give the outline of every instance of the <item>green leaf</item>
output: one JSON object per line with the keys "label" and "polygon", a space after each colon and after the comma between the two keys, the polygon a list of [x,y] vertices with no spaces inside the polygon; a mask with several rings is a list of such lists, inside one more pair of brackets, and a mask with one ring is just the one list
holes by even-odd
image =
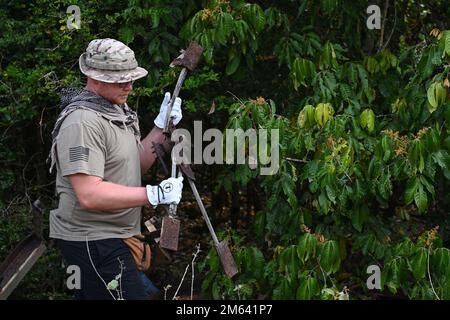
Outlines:
{"label": "green leaf", "polygon": [[431,259],[433,274],[436,273],[436,274],[445,276],[448,278],[450,275],[450,250],[447,248],[438,248],[434,250],[432,254]]}
{"label": "green leaf", "polygon": [[130,43],[134,40],[134,36],[135,36],[133,28],[126,26],[119,28],[119,37],[124,43],[128,45]]}
{"label": "green leaf", "polygon": [[251,25],[256,32],[257,33],[263,30],[266,22],[266,17],[264,13],[264,12],[259,5],[246,3],[240,8],[244,9],[242,11],[243,15],[245,18]]}
{"label": "green leaf", "polygon": [[297,253],[297,247],[295,246],[291,246],[288,251],[289,255],[288,268],[288,272],[291,274],[295,274],[298,272],[299,268],[299,261],[300,263]]}
{"label": "green leaf", "polygon": [[210,268],[212,272],[219,272],[220,268],[220,264],[218,255],[212,250],[210,250],[208,255],[209,255],[208,263]]}
{"label": "green leaf", "polygon": [[419,280],[425,277],[425,276],[427,265],[428,254],[427,249],[423,248],[420,248],[418,252],[412,257],[411,262],[411,270],[414,276],[417,280]]}
{"label": "green leaf", "polygon": [[436,49],[439,49],[436,47],[429,47],[424,50],[421,58],[417,66],[417,73],[421,76],[419,77],[423,80],[430,77],[433,73],[433,62],[432,62]]}
{"label": "green leaf", "polygon": [[277,287],[273,290],[273,292],[272,299],[277,300],[281,300],[292,299],[295,293],[295,290],[290,282],[287,278],[281,278],[281,280]]}
{"label": "green leaf", "polygon": [[334,273],[338,271],[340,266],[340,257],[339,246],[337,242],[338,241],[330,240],[323,244],[320,248],[320,264],[323,270],[328,274]]}
{"label": "green leaf", "polygon": [[407,184],[405,192],[405,204],[408,205],[414,200],[414,197],[419,184],[419,180],[417,178],[413,177],[414,178],[410,178]]}
{"label": "green leaf", "polygon": [[374,130],[375,122],[375,116],[374,112],[370,109],[365,109],[361,114],[360,119],[360,123],[363,128],[367,128],[367,129],[369,133],[373,131]]}
{"label": "green leaf", "polygon": [[327,42],[324,46],[321,54],[319,58],[319,69],[324,70],[330,68],[330,67],[335,68],[338,66],[336,58],[336,56],[333,45],[328,41]]}
{"label": "green leaf", "polygon": [[412,254],[412,253],[416,251],[413,243],[410,238],[406,238],[405,240],[399,243],[395,246],[393,251],[394,255],[401,256],[408,256]]}
{"label": "green leaf", "polygon": [[435,96],[434,91],[434,89],[431,85],[430,87],[427,91],[427,95],[429,106],[428,104],[429,108],[428,108],[431,114],[433,112],[437,109],[438,103]]}
{"label": "green leaf", "polygon": [[340,92],[343,100],[347,101],[351,100],[352,96],[352,91],[351,87],[347,84],[345,83],[341,83],[339,86]]}
{"label": "green leaf", "polygon": [[243,263],[245,267],[245,270],[251,270],[253,275],[256,279],[260,279],[263,277],[265,262],[262,252],[255,247],[249,247],[251,248],[247,248],[243,249]]}
{"label": "green leaf", "polygon": [[315,112],[315,108],[311,105],[306,105],[299,114],[297,121],[298,121],[298,125],[302,128],[308,128],[312,127],[315,123],[315,117],[314,119]]}
{"label": "green leaf", "polygon": [[440,105],[444,103],[447,95],[446,90],[443,85],[442,82],[435,82],[430,85],[430,86],[427,91],[428,104],[428,108],[430,113],[434,112],[438,107]]}
{"label": "green leaf", "polygon": [[425,185],[426,190],[431,194],[434,196],[435,196],[435,191],[434,187],[428,180],[425,176],[421,176],[420,178],[420,182],[421,182],[424,187]]}
{"label": "green leaf", "polygon": [[326,214],[328,213],[329,209],[330,202],[327,197],[325,192],[321,192],[321,193],[319,196],[319,203],[321,211],[322,212]]}
{"label": "green leaf", "polygon": [[352,215],[352,224],[355,229],[359,232],[361,232],[364,224],[367,220],[369,216],[369,210],[367,206],[368,205],[362,204],[364,205],[358,206],[353,210]]}
{"label": "green leaf", "polygon": [[419,161],[420,149],[421,140],[415,140],[412,142],[412,146],[410,147],[409,154],[409,158],[412,164],[416,166],[417,166],[417,162]]}
{"label": "green leaf", "polygon": [[247,35],[249,31],[249,28],[247,23],[243,20],[234,20],[234,32],[237,38],[240,42],[245,42],[246,38],[247,40]]}
{"label": "green leaf", "polygon": [[392,193],[392,185],[391,176],[389,172],[382,171],[377,188],[378,186],[379,194],[387,201],[390,197]]}
{"label": "green leaf", "polygon": [[211,36],[214,34],[210,32],[206,33],[203,33],[200,37],[200,44],[203,48],[208,49],[212,48],[214,47],[213,42],[211,38]]}
{"label": "green leaf", "polygon": [[253,23],[254,27],[257,32],[261,32],[264,28],[266,22],[266,18],[264,13],[260,6],[255,4],[254,7],[255,7],[254,12],[254,17]]}
{"label": "green leaf", "polygon": [[432,154],[432,157],[437,164],[443,169],[445,169],[450,170],[450,156],[447,152],[446,150],[440,150]]}
{"label": "green leaf", "polygon": [[303,263],[309,260],[310,256],[311,258],[315,257],[316,253],[317,244],[318,242],[317,238],[309,233],[305,233],[302,237],[297,248],[297,253],[299,258]]}
{"label": "green leaf", "polygon": [[221,44],[224,45],[226,44],[226,35],[223,28],[219,25],[217,28],[213,29],[210,30],[213,35],[213,41],[214,39],[217,41]]}
{"label": "green leaf", "polygon": [[288,197],[293,196],[294,196],[294,191],[295,185],[292,180],[292,179],[289,175],[285,174],[282,179],[281,182],[284,194]]}
{"label": "green leaf", "polygon": [[241,58],[240,54],[236,54],[227,65],[226,68],[226,73],[227,75],[231,75],[236,72],[236,71],[239,66]]}
{"label": "green leaf", "polygon": [[116,290],[118,288],[119,284],[119,282],[115,279],[111,280],[107,285],[107,289],[110,290]]}
{"label": "green leaf", "polygon": [[443,35],[444,39],[444,50],[447,55],[450,56],[450,30],[446,30]]}
{"label": "green leaf", "polygon": [[407,276],[407,270],[406,265],[405,258],[401,257],[395,257],[387,266],[388,275],[386,280],[387,282],[386,284],[392,293],[396,293],[397,289],[402,286],[403,282]]}
{"label": "green leaf", "polygon": [[334,110],[330,103],[320,103],[316,106],[315,111],[315,119],[319,127],[323,127],[330,118],[334,114]]}
{"label": "green leaf", "polygon": [[297,290],[296,298],[299,300],[309,300],[313,298],[318,292],[319,291],[319,287],[317,279],[314,277],[310,276],[305,279],[300,280],[300,285]]}
{"label": "green leaf", "polygon": [[365,235],[361,238],[362,243],[361,250],[363,254],[363,255],[367,255],[370,253],[374,253],[376,248],[379,244],[374,234],[370,233],[371,234]]}
{"label": "green leaf", "polygon": [[338,0],[322,0],[321,2],[321,6],[326,14],[330,14],[337,8],[338,4]]}
{"label": "green leaf", "polygon": [[221,288],[219,282],[215,281],[214,281],[212,285],[212,295],[214,300],[218,300],[222,299],[221,290]]}
{"label": "green leaf", "polygon": [[161,14],[157,11],[152,11],[151,14],[152,25],[151,28],[154,29],[155,29],[159,26]]}
{"label": "green leaf", "polygon": [[329,185],[326,185],[325,187],[327,195],[329,200],[334,204],[336,203],[336,193],[334,189]]}
{"label": "green leaf", "polygon": [[294,84],[294,88],[296,91],[301,84],[307,86],[310,81],[312,80],[316,73],[315,66],[313,62],[309,60],[301,58],[296,58],[292,64],[291,75]]}
{"label": "green leaf", "polygon": [[423,188],[422,184],[419,184],[417,189],[416,190],[414,197],[415,202],[418,208],[420,213],[422,213],[426,211],[428,204],[428,200],[427,195],[424,189]]}
{"label": "green leaf", "polygon": [[228,13],[223,13],[222,12],[220,21],[222,26],[225,37],[228,38],[231,33],[233,32],[234,24],[234,20],[232,15]]}
{"label": "green leaf", "polygon": [[387,136],[383,136],[381,140],[381,144],[383,151],[384,155],[383,156],[383,161],[386,162],[390,159],[392,154],[393,154],[392,146],[390,140]]}

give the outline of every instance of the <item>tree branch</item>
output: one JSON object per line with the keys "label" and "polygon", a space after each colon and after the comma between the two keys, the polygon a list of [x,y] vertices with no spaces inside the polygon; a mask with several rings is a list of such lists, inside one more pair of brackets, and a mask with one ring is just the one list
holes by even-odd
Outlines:
{"label": "tree branch", "polygon": [[383,22],[381,30],[380,38],[379,43],[379,48],[378,52],[380,52],[382,49],[384,41],[384,33],[386,25],[387,17],[387,13],[389,5],[389,0],[385,0],[383,16]]}

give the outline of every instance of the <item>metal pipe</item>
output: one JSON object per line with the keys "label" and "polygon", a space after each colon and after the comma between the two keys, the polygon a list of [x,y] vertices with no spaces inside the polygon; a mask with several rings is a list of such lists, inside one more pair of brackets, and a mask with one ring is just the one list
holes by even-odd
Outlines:
{"label": "metal pipe", "polygon": [[174,103],[179,94],[180,90],[185,79],[187,75],[187,68],[183,68],[180,74],[175,88],[172,94],[170,103],[168,111],[166,114],[165,124],[163,132],[168,133],[169,122],[171,117],[170,116]]}
{"label": "metal pipe", "polygon": [[212,236],[213,240],[214,243],[216,247],[219,245],[219,242],[206,211],[197,189],[194,183],[191,179],[187,178],[189,182],[190,186],[195,197],[198,205],[202,213],[203,217]]}

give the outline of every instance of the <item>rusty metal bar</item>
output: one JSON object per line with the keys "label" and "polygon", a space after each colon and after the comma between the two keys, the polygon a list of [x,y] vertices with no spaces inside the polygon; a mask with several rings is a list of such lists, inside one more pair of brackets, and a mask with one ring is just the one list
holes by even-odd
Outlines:
{"label": "rusty metal bar", "polygon": [[41,255],[46,251],[46,247],[43,241],[40,240],[35,234],[29,236],[18,244],[15,248],[6,258],[0,266],[0,300],[6,300],[8,297],[36,262]]}

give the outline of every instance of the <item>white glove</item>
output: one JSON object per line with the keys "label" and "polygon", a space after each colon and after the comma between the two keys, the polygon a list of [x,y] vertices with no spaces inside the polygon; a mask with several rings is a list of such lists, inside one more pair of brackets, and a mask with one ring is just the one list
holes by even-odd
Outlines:
{"label": "white glove", "polygon": [[181,200],[183,184],[183,176],[176,178],[170,178],[163,180],[158,186],[146,185],[147,196],[149,201],[153,206],[157,206],[159,204],[178,204]]}
{"label": "white glove", "polygon": [[[166,92],[163,101],[161,105],[159,115],[155,118],[154,122],[156,126],[162,129],[164,128],[166,116],[168,109],[170,104],[171,96],[170,92]],[[182,118],[181,105],[182,100],[178,97],[177,96],[174,103],[172,108],[171,115],[173,123],[175,126],[180,122]]]}

